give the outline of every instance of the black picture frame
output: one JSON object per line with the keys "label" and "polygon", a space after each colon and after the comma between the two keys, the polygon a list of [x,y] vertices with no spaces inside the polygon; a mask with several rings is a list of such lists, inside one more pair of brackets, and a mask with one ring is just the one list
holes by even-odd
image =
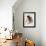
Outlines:
{"label": "black picture frame", "polygon": [[[23,27],[26,28],[35,28],[36,26],[36,12],[23,12]],[[27,17],[29,22],[30,19],[30,24],[27,24],[26,19]]]}

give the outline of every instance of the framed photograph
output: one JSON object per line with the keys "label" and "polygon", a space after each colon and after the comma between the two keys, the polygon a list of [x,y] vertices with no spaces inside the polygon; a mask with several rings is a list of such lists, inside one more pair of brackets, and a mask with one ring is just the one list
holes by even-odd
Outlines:
{"label": "framed photograph", "polygon": [[30,28],[36,27],[36,12],[24,12],[23,15],[23,27],[32,27]]}

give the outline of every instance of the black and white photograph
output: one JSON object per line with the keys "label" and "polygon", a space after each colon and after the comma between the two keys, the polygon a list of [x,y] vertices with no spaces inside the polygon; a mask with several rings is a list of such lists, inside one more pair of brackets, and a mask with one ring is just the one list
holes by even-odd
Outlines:
{"label": "black and white photograph", "polygon": [[36,13],[34,12],[24,12],[23,15],[23,26],[26,27],[35,27],[36,25]]}

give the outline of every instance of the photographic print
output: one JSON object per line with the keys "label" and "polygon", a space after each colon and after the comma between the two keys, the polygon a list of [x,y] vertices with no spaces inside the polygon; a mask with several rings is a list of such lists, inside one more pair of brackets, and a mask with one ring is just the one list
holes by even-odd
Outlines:
{"label": "photographic print", "polygon": [[24,12],[23,15],[23,27],[36,27],[36,13],[34,12]]}

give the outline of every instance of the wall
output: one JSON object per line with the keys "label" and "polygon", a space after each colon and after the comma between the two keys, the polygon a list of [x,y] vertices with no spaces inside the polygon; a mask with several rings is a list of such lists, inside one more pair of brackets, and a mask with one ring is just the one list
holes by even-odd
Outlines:
{"label": "wall", "polygon": [[[41,13],[41,0],[23,0],[20,4],[16,3],[13,8],[14,17],[15,23],[14,21],[15,26],[15,30],[18,30],[18,32],[22,32],[23,34],[24,39],[27,39],[25,38],[33,40],[35,42],[36,46],[41,46],[41,24],[40,26],[41,22],[41,16],[42,18]],[[34,28],[23,28],[23,12],[36,12],[36,27]],[[16,8],[16,4],[18,4],[17,6]],[[18,2],[19,2],[19,1],[18,0]]]}
{"label": "wall", "polygon": [[[15,16],[15,28],[16,28],[16,30],[18,30],[19,32],[22,32],[24,35],[25,38],[27,37],[28,39],[33,39],[36,43],[38,46],[41,46],[39,45],[40,44],[39,41],[40,41],[40,39],[41,39],[42,42],[42,46],[46,46],[46,36],[45,35],[46,35],[46,0],[41,0],[41,2],[40,2],[40,0],[26,0],[25,1],[23,0],[23,2],[21,2],[21,5],[18,3],[17,4],[19,4],[19,5],[16,5],[15,1],[16,2],[16,0],[0,0],[0,28],[2,25],[3,27],[7,27],[11,29],[12,28],[12,7],[15,2],[15,5],[14,5],[15,7],[13,9],[15,15],[17,15]],[[23,11],[35,11],[37,16],[36,17],[37,20],[36,20],[36,28],[34,28],[32,29],[32,28],[29,28],[27,29],[27,28],[23,28]],[[40,15],[40,6],[41,6],[41,15]],[[40,38],[40,35],[41,35],[41,38]],[[18,1],[19,3],[20,1]],[[27,36],[28,33],[28,36]],[[41,5],[40,4],[41,3]],[[22,7],[20,8],[20,7]],[[30,8],[28,9],[28,8]],[[33,10],[33,9],[35,9]],[[28,37],[28,36],[30,36]],[[26,2],[26,3],[25,3]],[[39,10],[38,10],[39,9]]]}
{"label": "wall", "polygon": [[15,0],[0,0],[0,27],[6,27],[10,29],[12,29],[12,8],[13,4],[17,1]]}
{"label": "wall", "polygon": [[41,15],[40,19],[41,17],[40,22],[41,20],[40,26],[41,36],[42,46],[46,46],[46,0],[42,0],[41,3]]}

